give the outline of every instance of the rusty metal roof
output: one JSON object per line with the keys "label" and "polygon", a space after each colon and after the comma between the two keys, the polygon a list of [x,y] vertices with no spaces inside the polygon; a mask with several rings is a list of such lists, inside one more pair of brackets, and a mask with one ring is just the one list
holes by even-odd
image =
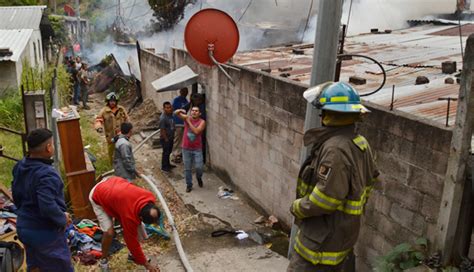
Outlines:
{"label": "rusty metal roof", "polygon": [[[387,34],[363,34],[346,38],[345,53],[350,54],[359,54],[371,57],[382,63],[387,75],[387,81],[383,89],[373,95],[363,98],[387,107],[391,104],[392,86],[395,86],[395,95],[394,108],[406,112],[444,124],[447,112],[447,101],[440,101],[439,98],[449,96],[457,97],[459,89],[455,76],[462,67],[461,45],[459,36],[451,35],[455,30],[459,32],[457,25],[453,30],[453,25],[440,25],[426,24],[395,31]],[[290,46],[269,48],[238,53],[233,59],[233,63],[258,70],[267,71],[271,69],[270,74],[277,77],[282,76],[309,85],[312,61],[313,44],[299,44]],[[344,61],[341,71],[341,81],[349,82],[349,76],[357,76],[367,79],[367,84],[353,86],[362,93],[370,92],[379,86],[382,79],[381,71],[378,66],[360,57]],[[443,61],[455,61],[457,65],[457,72],[452,74],[442,74],[441,65]],[[464,47],[468,35],[474,32],[474,25],[466,24],[462,26],[462,42]],[[454,122],[457,103],[451,100],[450,115],[450,123]],[[431,81],[424,85],[415,85],[416,76],[425,76]],[[446,78],[454,78],[454,84],[445,83]]]}

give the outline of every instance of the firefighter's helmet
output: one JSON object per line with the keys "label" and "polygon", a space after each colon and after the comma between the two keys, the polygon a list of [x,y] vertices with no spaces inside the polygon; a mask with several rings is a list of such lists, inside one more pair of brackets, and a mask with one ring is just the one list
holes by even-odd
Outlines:
{"label": "firefighter's helmet", "polygon": [[361,104],[360,96],[352,86],[343,82],[328,82],[312,87],[305,91],[303,95],[306,100],[319,109],[338,112],[357,113],[357,112],[361,113],[370,112],[366,107]]}
{"label": "firefighter's helmet", "polygon": [[119,100],[117,94],[116,96],[115,92],[111,92],[107,94],[105,100],[107,102],[111,101],[112,100],[117,101]]}

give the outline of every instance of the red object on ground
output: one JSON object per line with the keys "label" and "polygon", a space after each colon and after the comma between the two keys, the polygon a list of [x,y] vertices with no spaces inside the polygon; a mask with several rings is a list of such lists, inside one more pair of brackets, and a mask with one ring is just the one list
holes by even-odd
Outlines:
{"label": "red object on ground", "polygon": [[75,16],[75,12],[73,8],[70,6],[66,4],[64,7],[64,10],[68,16]]}
{"label": "red object on ground", "polygon": [[230,16],[221,10],[213,9],[203,9],[192,16],[186,25],[184,37],[187,50],[194,59],[202,64],[210,66],[214,65],[208,54],[210,43],[214,48],[214,56],[217,61],[221,63],[225,63],[234,55],[237,50],[239,42],[239,32],[236,24]]}

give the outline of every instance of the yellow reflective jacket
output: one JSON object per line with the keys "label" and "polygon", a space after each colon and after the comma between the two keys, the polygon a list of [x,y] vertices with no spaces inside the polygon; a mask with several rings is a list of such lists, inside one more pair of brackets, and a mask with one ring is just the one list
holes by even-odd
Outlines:
{"label": "yellow reflective jacket", "polygon": [[103,126],[106,138],[108,143],[112,143],[112,139],[120,132],[120,127],[123,122],[127,122],[129,118],[127,112],[123,106],[117,105],[117,108],[115,112],[108,106],[103,107],[97,116],[95,122],[95,127],[96,129]]}
{"label": "yellow reflective jacket", "polygon": [[378,174],[371,149],[366,139],[362,136],[356,134],[354,125],[339,127],[326,127],[309,130],[304,137],[305,145],[314,144],[310,156],[301,167],[298,179],[297,198],[293,203],[291,210],[292,214],[296,217],[299,230],[294,247],[296,252],[305,259],[313,264],[334,265],[340,264],[352,249],[357,240],[359,233],[361,216],[366,202]]}

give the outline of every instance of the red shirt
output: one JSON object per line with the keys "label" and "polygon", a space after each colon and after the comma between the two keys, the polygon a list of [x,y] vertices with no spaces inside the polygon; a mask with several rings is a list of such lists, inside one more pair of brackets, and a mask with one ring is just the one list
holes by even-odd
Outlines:
{"label": "red shirt", "polygon": [[147,203],[156,201],[155,196],[150,192],[130,183],[126,180],[122,178],[114,176],[96,186],[92,198],[97,204],[101,206],[108,215],[119,220],[123,228],[123,234],[125,242],[136,263],[139,264],[144,265],[147,261],[138,240],[138,227],[141,223],[139,216],[140,211]]}
{"label": "red shirt", "polygon": [[[189,126],[189,125],[186,120],[184,123],[184,128],[182,146],[183,149],[196,151],[197,150],[201,150],[202,148],[202,131],[201,133],[197,135],[193,133]],[[200,118],[196,119],[189,117],[190,120],[194,127],[198,127],[204,120]]]}

